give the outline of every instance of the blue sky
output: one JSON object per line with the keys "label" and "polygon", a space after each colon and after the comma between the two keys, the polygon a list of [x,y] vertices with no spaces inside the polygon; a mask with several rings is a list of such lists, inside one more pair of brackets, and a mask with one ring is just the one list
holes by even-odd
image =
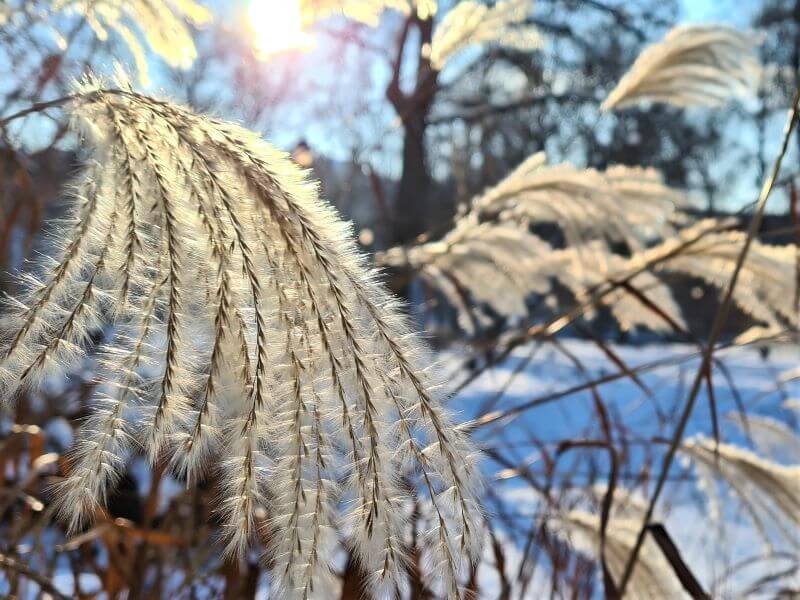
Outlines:
{"label": "blue sky", "polygon": [[758,4],[757,0],[745,0],[741,2],[736,2],[713,0],[683,0],[683,10],[686,21],[701,21],[731,23],[735,25],[746,25]]}
{"label": "blue sky", "polygon": [[688,21],[713,22],[719,22],[728,23],[739,26],[746,26],[760,3],[758,0],[708,0],[683,0],[684,20]]}

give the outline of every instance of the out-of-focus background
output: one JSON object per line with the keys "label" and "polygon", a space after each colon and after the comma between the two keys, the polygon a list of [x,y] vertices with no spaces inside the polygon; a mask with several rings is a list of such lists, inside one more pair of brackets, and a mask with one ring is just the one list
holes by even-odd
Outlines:
{"label": "out-of-focus background", "polygon": [[[199,112],[238,122],[285,151],[319,180],[323,196],[339,210],[393,292],[405,298],[413,322],[435,348],[452,389],[451,407],[465,420],[474,420],[473,437],[485,452],[487,539],[485,554],[464,582],[478,598],[592,598],[604,595],[602,561],[618,576],[637,529],[633,523],[652,493],[749,225],[760,188],[771,172],[800,74],[800,2],[796,0],[539,0],[519,3],[521,13],[482,36],[458,38],[468,23],[447,18],[464,2],[496,8],[501,2],[382,0],[0,0],[0,118],[71,93],[76,79],[125,77],[136,90],[181,101]],[[726,322],[656,511],[678,556],[650,539],[649,597],[688,595],[687,576],[713,598],[796,597],[800,592],[800,464],[797,309],[800,292],[799,131],[793,134]],[[104,516],[76,537],[68,537],[49,510],[48,486],[58,478],[93,385],[90,361],[84,371],[19,398],[0,412],[0,597],[163,598],[269,597],[267,569],[255,550],[245,561],[227,561],[215,545],[214,481],[190,487],[135,455]],[[62,109],[42,109],[0,128],[0,262],[3,290],[13,294],[15,272],[49,244],[41,234],[45,220],[63,216],[62,194],[80,163],[80,140]],[[748,84],[749,92],[706,107],[653,101],[602,111],[601,104],[645,49],[680,24],[719,25],[750,33],[760,70]],[[337,564],[342,587],[323,597],[358,598],[363,576],[344,545]],[[610,525],[598,518],[610,484],[616,489]],[[434,596],[410,569],[412,597]],[[607,524],[606,559],[599,562],[597,537]],[[670,249],[696,237],[700,242],[671,256]]]}

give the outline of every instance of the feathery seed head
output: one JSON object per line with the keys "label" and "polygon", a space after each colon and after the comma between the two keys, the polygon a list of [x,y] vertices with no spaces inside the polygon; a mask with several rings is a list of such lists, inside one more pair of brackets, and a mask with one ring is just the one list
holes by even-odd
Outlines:
{"label": "feathery seed head", "polygon": [[[69,474],[60,487],[61,511],[75,530],[103,504],[106,490],[114,484],[135,442],[143,446],[152,462],[164,459],[192,481],[214,464],[221,479],[221,510],[229,553],[239,555],[266,529],[269,537],[274,583],[288,598],[324,595],[338,530],[347,522],[351,543],[376,589],[390,589],[400,577],[406,553],[406,484],[400,483],[401,468],[437,514],[435,552],[451,565],[474,553],[482,532],[476,492],[477,472],[470,443],[454,430],[440,403],[424,351],[412,338],[394,300],[380,287],[350,238],[350,230],[317,195],[317,187],[283,155],[246,130],[125,89],[105,90],[90,81],[77,94],[74,110],[94,156],[79,184],[73,225],[61,231],[67,240],[56,261],[42,261],[43,280],[34,279],[16,305],[18,320],[6,322],[0,365],[4,389],[29,384],[53,371],[77,367],[98,332],[109,340],[98,349],[98,384],[93,410],[76,444]],[[268,519],[256,516],[266,506]],[[450,569],[455,588],[458,570]]]}
{"label": "feathery seed head", "polygon": [[675,27],[666,36],[664,40],[645,49],[603,103],[603,111],[636,105],[642,102],[661,102],[683,107],[690,106],[719,106],[729,102],[732,96],[742,96],[754,91],[760,79],[760,65],[756,55],[758,36],[751,32],[744,32],[720,25],[685,25]]}

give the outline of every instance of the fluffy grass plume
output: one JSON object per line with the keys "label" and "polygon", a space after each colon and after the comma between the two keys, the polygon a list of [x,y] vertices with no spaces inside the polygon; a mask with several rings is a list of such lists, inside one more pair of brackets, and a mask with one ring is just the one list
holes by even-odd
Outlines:
{"label": "fluffy grass plume", "polygon": [[196,56],[196,49],[187,22],[196,26],[204,25],[211,21],[211,14],[209,10],[193,0],[55,0],[52,5],[53,10],[77,14],[86,21],[98,39],[104,41],[109,37],[109,31],[113,32],[122,39],[133,57],[139,79],[145,84],[148,80],[148,59],[137,32],[141,32],[150,49],[171,66],[185,68],[190,67]]}
{"label": "fluffy grass plume", "polygon": [[[659,600],[668,598],[683,599],[688,597],[682,589],[670,566],[653,540],[649,538],[645,543],[643,551],[634,571],[625,597],[635,599]],[[556,534],[567,541],[576,550],[588,556],[597,557],[600,541],[601,519],[595,514],[579,510],[574,510],[557,514],[550,523]],[[624,570],[625,563],[634,545],[641,519],[633,516],[612,518],[607,525],[605,544],[605,559],[612,577],[618,582]]]}
{"label": "fluffy grass plume", "polygon": [[344,16],[371,26],[377,26],[383,12],[388,9],[393,9],[405,14],[415,13],[420,19],[427,19],[436,14],[438,7],[438,0],[301,0],[301,5],[306,22],[311,22],[337,15]]}
{"label": "fluffy grass plume", "polygon": [[760,457],[749,450],[725,443],[717,444],[712,440],[701,437],[695,437],[685,442],[681,450],[685,458],[694,465],[699,484],[709,499],[712,516],[720,518],[720,502],[716,482],[721,480],[740,503],[746,515],[752,522],[768,548],[772,550],[772,540],[777,537],[796,550],[800,545],[796,532],[800,524],[800,465],[786,466]]}
{"label": "fluffy grass plume", "polygon": [[406,556],[408,495],[418,494],[431,504],[433,515],[430,574],[448,583],[452,595],[482,533],[473,448],[440,406],[437,380],[424,349],[414,340],[395,301],[382,288],[357,252],[348,228],[318,196],[317,189],[291,161],[249,131],[125,89],[103,90],[90,83],[76,93],[74,108],[77,124],[92,152],[76,188],[72,218],[54,231],[62,246],[56,258],[43,260],[36,275],[24,275],[26,292],[10,307],[0,365],[3,397],[81,365],[90,348],[99,368],[93,408],[74,449],[70,470],[57,495],[63,515],[75,529],[92,517],[117,479],[134,444],[143,446],[152,461],[165,460],[192,481],[214,467],[222,482],[221,510],[229,553],[239,556],[261,532],[256,509],[267,507],[273,585],[283,597],[326,597],[338,532],[345,531],[377,595],[399,586]]}
{"label": "fluffy grass plume", "polygon": [[722,25],[684,25],[673,28],[662,41],[645,49],[601,106],[605,111],[636,105],[643,102],[661,102],[683,107],[690,106],[720,106],[730,101],[731,97],[745,95],[756,89],[760,78],[760,67],[756,52],[758,38],[754,33],[739,31]]}
{"label": "fluffy grass plume", "polygon": [[686,204],[683,194],[666,186],[660,173],[653,169],[613,165],[603,172],[593,169],[580,169],[568,163],[548,165],[545,153],[537,153],[530,156],[500,182],[473,200],[472,212],[477,214],[481,220],[494,219],[526,224],[553,223],[561,229],[569,245],[576,246],[591,240],[601,238],[611,241],[623,241],[632,248],[641,248],[643,241],[672,232],[669,221],[676,209]]}
{"label": "fluffy grass plume", "polygon": [[[625,273],[630,260],[611,252],[609,243],[624,242],[631,250],[642,250],[649,241],[675,235],[674,223],[683,219],[677,209],[687,203],[682,193],[665,185],[656,170],[615,165],[602,172],[594,169],[579,169],[568,163],[548,166],[543,152],[528,158],[503,180],[474,199],[469,210],[459,218],[453,229],[439,240],[406,248],[393,248],[377,256],[378,261],[386,265],[411,269],[419,274],[457,310],[460,328],[471,335],[491,323],[491,318],[479,309],[485,304],[496,313],[513,319],[528,315],[527,300],[531,294],[548,295],[556,280],[578,296],[612,276]],[[625,330],[644,324],[654,330],[665,329],[666,322],[646,310],[642,303],[622,290],[618,290],[604,299]],[[644,272],[636,277],[636,286],[680,323],[683,319],[669,289],[650,273]],[[530,226],[542,223],[554,224],[560,228],[568,245],[565,249],[555,249],[530,231]]]}
{"label": "fluffy grass plume", "polygon": [[536,28],[526,22],[533,3],[532,0],[501,0],[492,6],[471,0],[462,0],[447,13],[435,30],[429,52],[430,62],[434,69],[441,70],[450,57],[470,46],[485,43],[492,43],[521,50],[531,50],[541,47],[542,40]]}
{"label": "fluffy grass plume", "polygon": [[800,436],[784,422],[771,417],[756,415],[744,415],[737,413],[733,413],[727,416],[744,434],[749,436],[759,451],[766,456],[776,458],[784,458],[791,464],[800,464]]}

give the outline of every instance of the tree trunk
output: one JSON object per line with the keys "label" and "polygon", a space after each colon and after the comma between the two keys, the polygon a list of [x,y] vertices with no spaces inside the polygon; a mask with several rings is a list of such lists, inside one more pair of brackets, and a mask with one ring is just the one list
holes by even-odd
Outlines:
{"label": "tree trunk", "polygon": [[404,139],[402,159],[402,172],[394,201],[394,211],[392,239],[393,244],[401,244],[410,242],[428,227],[428,213],[430,198],[431,179],[428,170],[425,146],[426,115],[417,113],[404,122]]}
{"label": "tree trunk", "polygon": [[[398,38],[392,78],[386,90],[386,96],[394,108],[403,126],[404,138],[401,175],[393,206],[393,224],[390,244],[403,244],[411,241],[429,226],[428,220],[431,186],[431,179],[426,158],[425,135],[428,117],[437,88],[438,72],[432,68],[429,60],[424,56],[423,49],[431,44],[433,25],[432,19],[422,20],[412,13],[405,21]],[[417,71],[413,89],[407,92],[401,90],[400,75],[410,31],[414,26],[420,32],[413,49],[417,62]]]}
{"label": "tree trunk", "polygon": [[[792,64],[795,75],[795,89],[789,94],[790,102],[795,96],[796,90],[800,85],[800,0],[795,0],[795,4],[793,10],[794,30],[795,36],[792,54]],[[795,132],[797,143],[798,151],[800,151],[800,128]]]}

